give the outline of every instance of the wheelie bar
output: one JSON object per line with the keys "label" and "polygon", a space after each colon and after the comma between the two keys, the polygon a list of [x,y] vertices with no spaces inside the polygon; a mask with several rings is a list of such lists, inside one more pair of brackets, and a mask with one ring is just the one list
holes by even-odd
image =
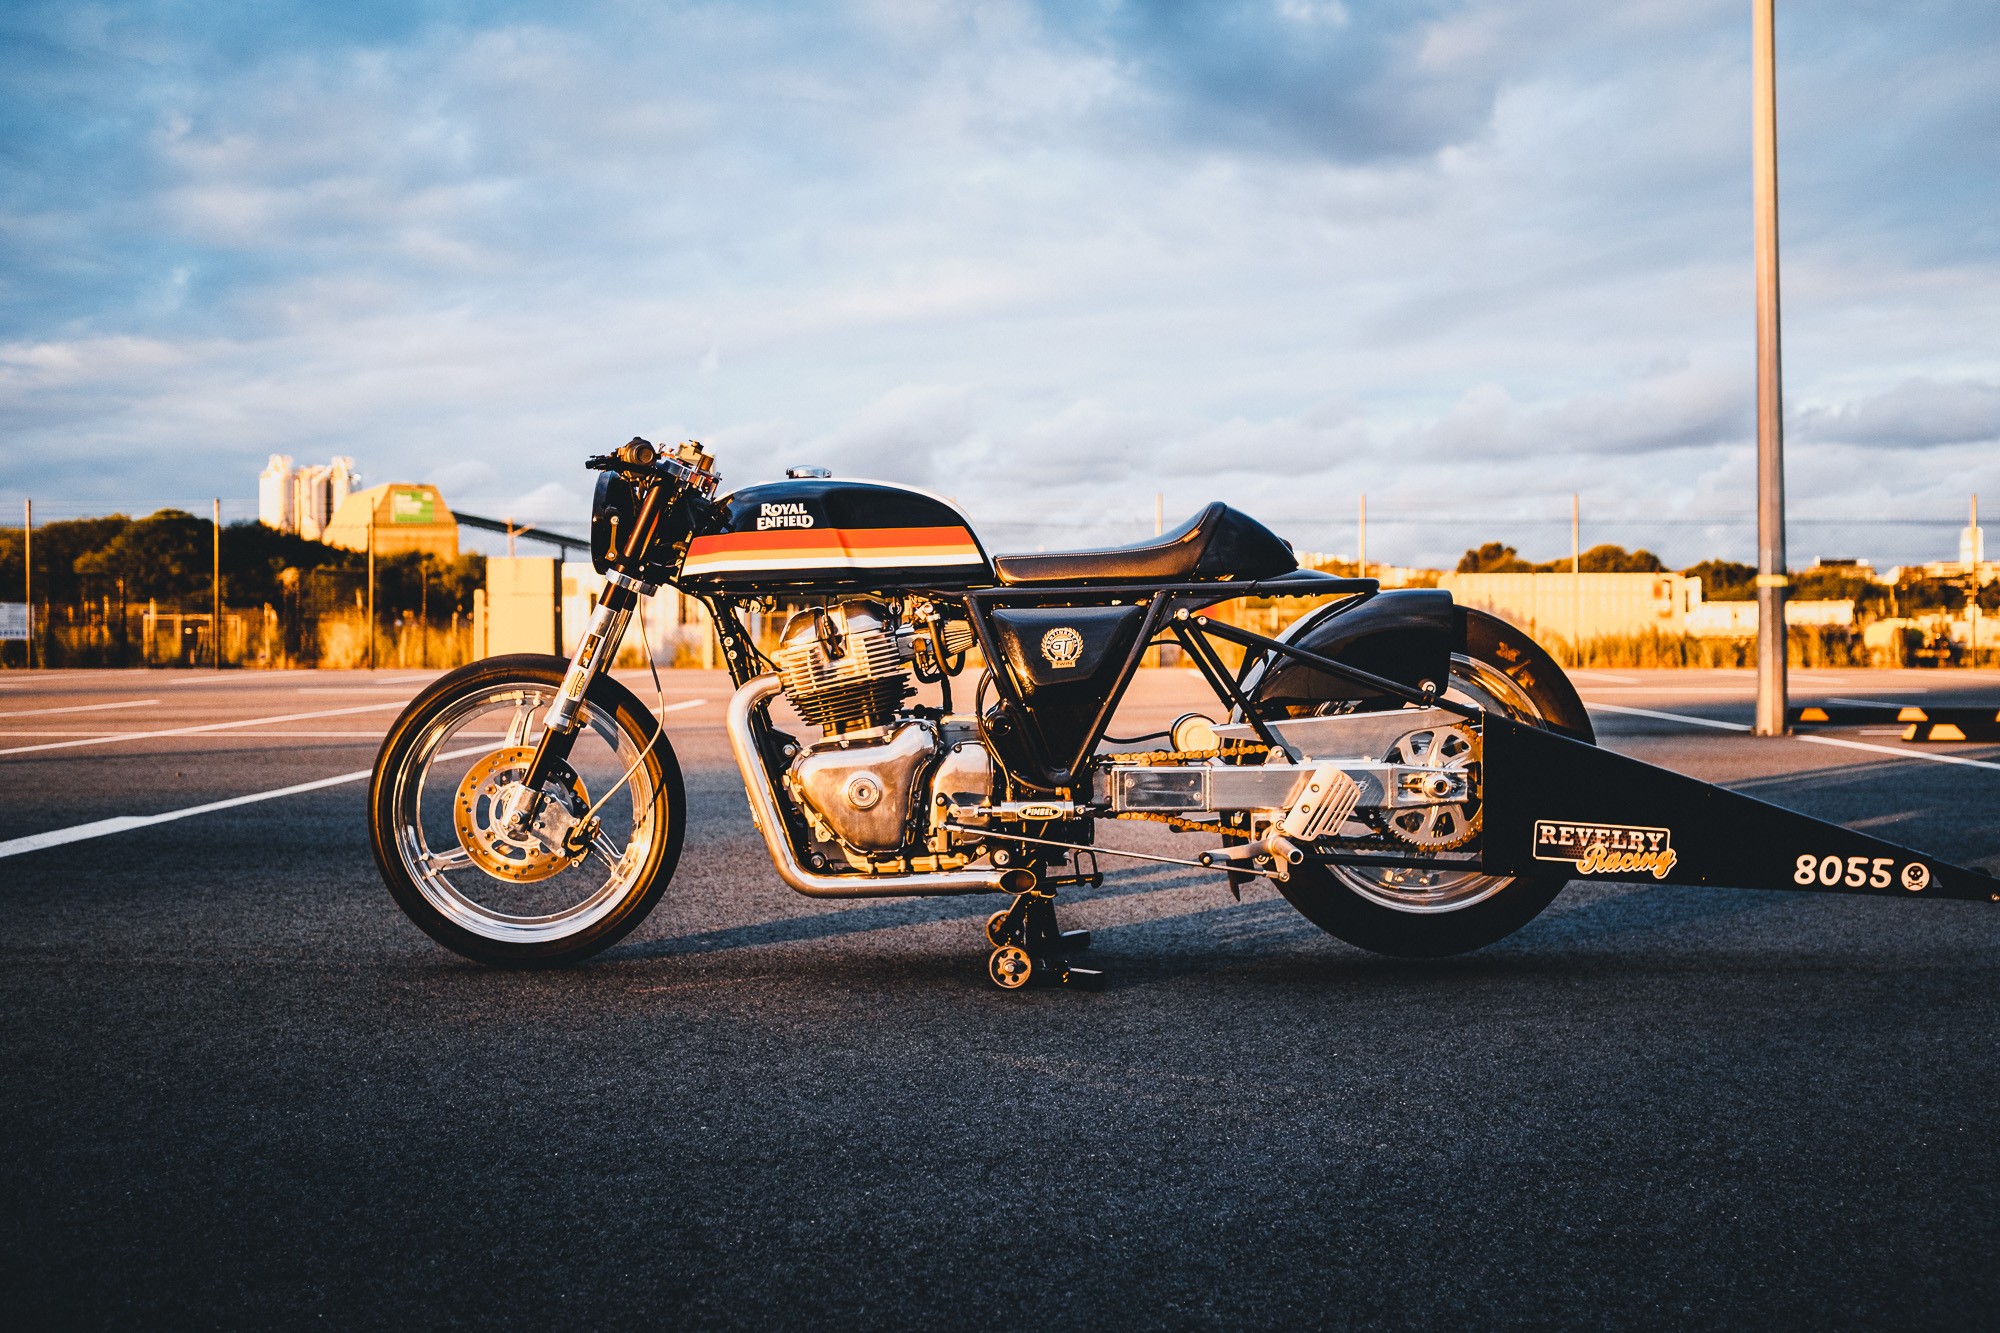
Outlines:
{"label": "wheelie bar", "polygon": [[1084,990],[1102,989],[1103,971],[1070,965],[1069,955],[1089,948],[1091,939],[1089,931],[1062,931],[1058,923],[1052,896],[1041,891],[1019,894],[1011,907],[994,915],[987,925],[988,940],[996,946],[989,960],[989,976],[1000,988],[1012,990],[1027,986],[1069,987]]}
{"label": "wheelie bar", "polygon": [[1484,723],[1484,795],[1481,869],[1497,875],[1544,875],[1558,871],[1579,878],[1855,894],[2000,903],[2000,880],[1981,870],[1958,866],[1893,843],[1489,713]]}

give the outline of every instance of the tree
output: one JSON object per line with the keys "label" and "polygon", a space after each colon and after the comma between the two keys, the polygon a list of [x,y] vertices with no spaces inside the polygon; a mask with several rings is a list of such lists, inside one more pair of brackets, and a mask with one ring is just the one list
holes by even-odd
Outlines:
{"label": "tree", "polygon": [[[37,603],[75,603],[82,591],[74,566],[76,558],[109,542],[132,521],[123,515],[62,521],[36,525],[33,535],[34,590]],[[18,600],[23,586],[23,532],[19,527],[0,530],[0,591],[0,600]]]}
{"label": "tree", "polygon": [[[329,567],[351,569],[365,569],[366,555],[287,533],[255,521],[241,521],[224,527],[221,551],[225,600],[238,606],[254,606],[260,603],[279,604],[288,585],[295,589],[302,572]],[[289,582],[285,573],[293,570]]]}
{"label": "tree", "polygon": [[1467,549],[1457,566],[1457,573],[1492,573],[1531,572],[1536,567],[1519,558],[1516,548],[1497,542],[1489,542],[1475,549]]}
{"label": "tree", "polygon": [[125,596],[133,601],[154,598],[165,600],[191,599],[209,588],[212,575],[214,533],[210,521],[179,510],[162,510],[144,519],[129,521],[105,544],[74,559],[73,572],[86,584],[108,592],[114,586],[122,586]]}
{"label": "tree", "polygon": [[[1628,552],[1623,547],[1611,544],[1600,544],[1580,553],[1577,564],[1582,572],[1641,573],[1665,572],[1665,565],[1657,556],[1643,548]],[[1568,560],[1559,560],[1536,568],[1549,572],[1563,572],[1572,568]]]}
{"label": "tree", "polygon": [[1754,582],[1756,571],[1752,565],[1713,559],[1701,562],[1682,571],[1684,575],[1701,579],[1704,601],[1736,601],[1753,600],[1755,595]]}

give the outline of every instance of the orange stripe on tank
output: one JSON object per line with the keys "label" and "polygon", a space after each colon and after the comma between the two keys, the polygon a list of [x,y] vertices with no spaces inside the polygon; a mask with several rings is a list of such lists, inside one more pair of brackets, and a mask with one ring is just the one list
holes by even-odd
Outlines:
{"label": "orange stripe on tank", "polygon": [[689,547],[689,559],[739,554],[803,556],[919,552],[942,554],[976,554],[978,548],[965,528],[953,526],[864,529],[788,529],[700,536]]}

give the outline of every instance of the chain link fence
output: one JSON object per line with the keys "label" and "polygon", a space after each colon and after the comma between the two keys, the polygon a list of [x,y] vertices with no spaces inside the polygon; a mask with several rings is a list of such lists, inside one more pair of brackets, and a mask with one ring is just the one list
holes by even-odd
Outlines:
{"label": "chain link fence", "polygon": [[[315,567],[248,570],[224,567],[219,623],[211,557],[196,551],[195,568],[179,570],[179,592],[140,596],[146,566],[108,562],[90,542],[112,543],[105,505],[36,501],[33,661],[44,666],[176,666],[448,668],[472,659],[474,643],[470,589],[484,578],[424,565],[378,581],[371,626],[367,572],[352,552]],[[1610,546],[1669,572],[1751,557],[1755,519],[1750,515],[1593,515],[1587,508],[1573,527],[1569,496],[1504,512],[1370,505],[1350,496],[1309,509],[1294,502],[1255,515],[1294,543],[1305,561],[1341,573],[1365,572],[1389,585],[1425,586],[1456,569],[1465,553],[1490,545],[1528,565],[1565,567],[1573,551]],[[1837,516],[1802,514],[1787,522],[1794,566],[1842,569],[1855,603],[1851,624],[1792,626],[1793,662],[1807,666],[1991,665],[2000,659],[2000,578],[1990,566],[1953,576],[1966,521],[1953,515]],[[1068,513],[1055,506],[1032,514],[972,511],[975,527],[990,551],[1062,549],[1144,540],[1180,519],[1161,497],[1140,497],[1140,503]],[[1706,635],[1645,630],[1575,635],[1565,624],[1530,627],[1569,666],[1750,667],[1755,645],[1749,633]],[[1235,601],[1217,614],[1258,633],[1274,634],[1304,610],[1300,603]],[[23,528],[0,526],[0,604],[26,599]],[[174,512],[214,540],[214,501],[116,506],[123,515]],[[255,524],[253,500],[221,501],[222,541]],[[582,532],[584,514],[524,517],[567,536]],[[0,666],[25,665],[31,644],[0,641]],[[759,643],[772,650],[784,617],[759,617]],[[463,544],[505,552],[507,540],[466,531]],[[1173,665],[1179,655],[1171,647],[1148,655],[1151,662]],[[1743,590],[1710,586],[1708,599],[1748,596]],[[712,653],[682,652],[679,665],[712,661]],[[1900,584],[1881,578],[1900,565]]]}

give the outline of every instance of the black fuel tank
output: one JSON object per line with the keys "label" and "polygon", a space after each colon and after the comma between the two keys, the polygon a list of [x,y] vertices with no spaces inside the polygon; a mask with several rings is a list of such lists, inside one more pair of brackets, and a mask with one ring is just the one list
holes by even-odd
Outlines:
{"label": "black fuel tank", "polygon": [[964,515],[944,499],[917,490],[879,483],[833,479],[798,479],[748,487],[723,498],[724,520],[692,540],[682,569],[681,584],[727,591],[779,586],[802,591],[877,588],[897,583],[950,588],[991,584],[991,565]]}

